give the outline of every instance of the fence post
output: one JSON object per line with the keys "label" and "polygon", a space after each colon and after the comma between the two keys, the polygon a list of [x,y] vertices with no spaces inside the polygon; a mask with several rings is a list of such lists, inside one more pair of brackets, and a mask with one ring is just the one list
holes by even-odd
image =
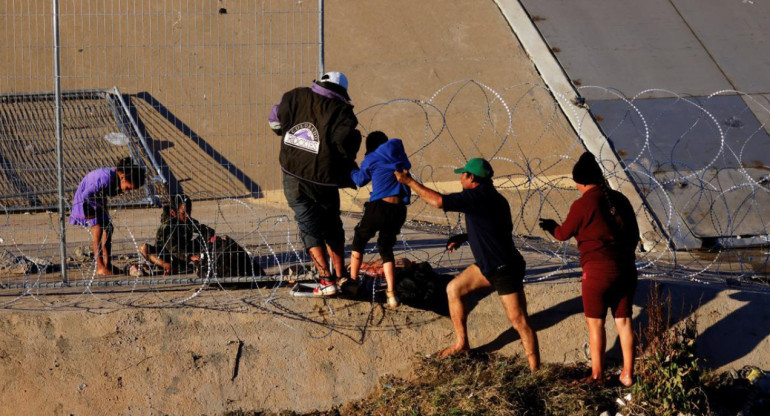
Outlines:
{"label": "fence post", "polygon": [[62,102],[61,79],[60,56],[59,12],[59,4],[58,0],[53,0],[53,23],[54,45],[54,71],[55,93],[55,125],[57,169],[58,205],[60,233],[60,249],[61,275],[62,283],[68,283],[67,271],[66,240],[64,202],[63,160],[62,149]]}
{"label": "fence post", "polygon": [[324,40],[324,0],[318,0],[319,16],[319,21],[318,25],[319,29],[318,33],[319,39],[319,70],[320,68],[319,76],[325,73]]}

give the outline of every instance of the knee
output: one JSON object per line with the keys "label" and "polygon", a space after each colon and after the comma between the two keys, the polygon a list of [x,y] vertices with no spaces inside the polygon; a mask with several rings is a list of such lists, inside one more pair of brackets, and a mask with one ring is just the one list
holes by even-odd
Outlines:
{"label": "knee", "polygon": [[447,285],[446,289],[446,293],[449,300],[461,300],[462,296],[462,294],[457,284],[453,281]]}
{"label": "knee", "polygon": [[384,247],[380,246],[379,251],[379,253],[383,263],[394,262],[395,262],[393,250],[386,247]]}
{"label": "knee", "polygon": [[528,328],[528,323],[527,318],[525,314],[520,312],[514,312],[508,317],[513,327],[518,331]]}
{"label": "knee", "polygon": [[619,317],[621,318],[616,318],[614,319],[616,327],[621,330],[631,329],[632,328],[631,319],[630,317]]}
{"label": "knee", "polygon": [[139,251],[142,256],[147,257],[148,252],[148,248],[146,244],[141,244],[139,247]]}
{"label": "knee", "polygon": [[359,235],[355,234],[351,245],[351,251],[355,252],[362,253],[365,251],[365,247],[368,240],[363,239]]}

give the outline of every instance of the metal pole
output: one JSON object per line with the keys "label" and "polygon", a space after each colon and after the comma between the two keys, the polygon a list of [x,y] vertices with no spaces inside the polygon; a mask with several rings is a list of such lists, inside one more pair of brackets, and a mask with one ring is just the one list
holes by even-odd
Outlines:
{"label": "metal pole", "polygon": [[61,120],[62,106],[61,75],[60,60],[59,8],[59,4],[58,0],[53,0],[53,22],[54,44],[54,60],[55,102],[55,120],[56,126],[55,130],[56,142],[57,170],[59,223],[60,227],[60,249],[61,275],[62,283],[68,283],[66,262],[67,258],[66,253],[66,240],[64,202],[63,158],[62,151],[62,118]]}
{"label": "metal pole", "polygon": [[320,71],[319,76],[325,73],[324,48],[324,0],[319,0],[319,61],[319,65]]}

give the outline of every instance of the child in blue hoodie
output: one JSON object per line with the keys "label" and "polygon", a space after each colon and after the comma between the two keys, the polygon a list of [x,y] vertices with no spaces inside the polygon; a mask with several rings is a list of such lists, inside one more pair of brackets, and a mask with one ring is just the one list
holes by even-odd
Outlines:
{"label": "child in blue hoodie", "polygon": [[364,204],[364,212],[361,220],[354,230],[350,267],[350,277],[352,281],[348,282],[348,291],[352,294],[357,293],[358,285],[356,281],[362,262],[362,254],[367,243],[375,234],[379,233],[377,243],[383,266],[383,270],[387,284],[387,303],[390,308],[396,309],[400,303],[395,294],[395,268],[393,250],[396,240],[406,219],[406,206],[410,201],[411,191],[409,187],[398,182],[393,172],[397,170],[409,169],[411,165],[405,152],[401,139],[389,139],[382,131],[374,131],[367,136],[365,157],[359,169],[354,169],[351,173],[351,178],[359,188],[372,181],[372,189],[369,202]]}

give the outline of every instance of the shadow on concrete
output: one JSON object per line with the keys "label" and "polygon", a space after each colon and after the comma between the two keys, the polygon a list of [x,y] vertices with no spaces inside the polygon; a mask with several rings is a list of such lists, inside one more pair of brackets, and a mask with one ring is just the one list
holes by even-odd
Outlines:
{"label": "shadow on concrete", "polygon": [[[714,322],[701,330],[696,340],[697,352],[708,368],[720,368],[740,360],[762,346],[770,335],[770,296],[766,293],[747,291],[735,292],[728,296],[737,303],[745,303],[741,306],[729,307],[730,312],[720,317],[721,311],[710,308],[704,311],[703,306],[716,299],[719,294],[725,290],[723,287],[714,287],[682,282],[665,282],[643,279],[639,281],[633,304],[642,309],[634,319],[633,326],[638,343],[641,331],[648,326],[649,317],[647,312],[650,290],[657,290],[662,301],[670,297],[670,326],[676,325],[694,314],[699,323],[699,328],[703,328],[705,322]],[[582,299],[578,296],[530,316],[530,323],[535,331],[542,331],[573,315],[583,315]],[[494,352],[519,339],[518,333],[510,326],[494,339],[483,345],[476,347],[473,351],[486,352]],[[622,360],[619,339],[615,336],[607,341],[608,350],[605,355],[608,367],[619,364]],[[614,326],[614,320],[609,314],[605,325],[608,329]],[[587,337],[587,328],[584,333],[579,335]]]}
{"label": "shadow on concrete", "polygon": [[[747,303],[702,332],[698,337],[696,344],[700,352],[702,352],[708,366],[713,367],[721,367],[742,358],[762,344],[770,334],[770,302],[767,295],[748,292],[737,292],[728,296],[738,302],[745,302]],[[752,323],[747,327],[746,322]],[[747,328],[743,332],[741,328]]]}
{"label": "shadow on concrete", "polygon": [[[243,184],[249,193],[247,196],[261,198],[263,195],[261,187],[240,169],[236,166],[194,131],[186,124],[178,118],[166,107],[156,99],[149,92],[142,92],[129,96],[129,106],[143,133],[148,140],[152,140],[145,126],[137,115],[136,108],[131,102],[131,97],[145,101],[162,117],[172,125],[180,132],[198,146],[204,153],[210,157],[238,181]],[[171,194],[176,190],[182,190],[178,182],[173,176],[167,163],[162,162],[163,158],[159,154],[160,149],[156,150],[155,144],[151,147],[156,158],[164,174],[169,182],[169,190]]]}
{"label": "shadow on concrete", "polygon": [[[573,315],[582,314],[583,309],[582,304],[582,298],[579,296],[560,303],[540,312],[530,315],[529,320],[531,326],[537,332],[542,331],[555,325]],[[519,339],[518,331],[511,327],[508,328],[491,341],[483,345],[474,348],[473,351],[482,352],[496,352]]]}
{"label": "shadow on concrete", "polygon": [[[748,291],[737,291],[728,296],[737,303],[745,303],[722,317],[719,310],[700,311],[702,306],[714,300],[726,288],[696,285],[684,283],[675,283],[648,281],[640,281],[635,302],[643,310],[633,326],[638,329],[646,327],[648,320],[646,311],[648,294],[655,282],[662,299],[671,297],[671,325],[675,325],[694,314],[696,319],[701,322],[700,329],[703,322],[715,322],[699,332],[696,342],[697,354],[705,360],[706,367],[719,368],[741,359],[759,347],[770,334],[770,296],[766,293]],[[618,345],[613,345],[614,350],[618,349]],[[710,316],[703,316],[706,312]]]}

